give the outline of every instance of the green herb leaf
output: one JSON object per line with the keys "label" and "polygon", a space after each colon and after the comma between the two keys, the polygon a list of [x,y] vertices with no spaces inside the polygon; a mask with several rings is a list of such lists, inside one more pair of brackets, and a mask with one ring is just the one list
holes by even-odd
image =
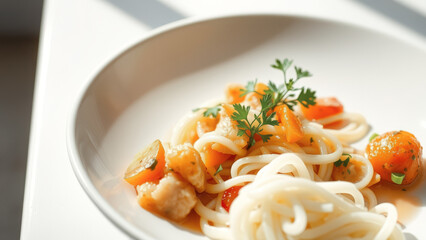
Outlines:
{"label": "green herb leaf", "polygon": [[[302,69],[302,68],[295,66],[294,69],[296,73],[296,79],[290,78],[287,82],[287,70],[289,69],[293,62],[292,60],[285,59],[282,61],[276,59],[276,63],[270,66],[274,67],[273,68],[281,70],[283,72],[284,80],[284,84],[281,86],[286,88],[283,89],[270,82],[268,85],[269,89],[269,93],[272,93],[276,100],[274,102],[275,106],[281,102],[287,105],[293,111],[293,107],[299,103],[306,107],[311,105],[315,105],[316,95],[315,97],[315,92],[308,88],[306,90],[304,87],[300,88],[295,88],[294,86],[301,78],[310,77],[313,75],[310,72]],[[299,96],[295,99],[288,99],[290,98],[294,98],[295,96]],[[300,91],[298,95],[296,93]]]}
{"label": "green herb leaf", "polygon": [[296,66],[294,68],[297,75],[297,80],[305,77],[309,77],[313,76],[307,71],[304,71],[300,68]]}
{"label": "green herb leaf", "polygon": [[304,107],[308,107],[311,105],[315,105],[316,103],[315,101],[316,99],[315,93],[317,92],[310,90],[312,89],[307,88],[306,90],[306,92],[304,87],[302,87],[301,91],[297,99],[299,103],[301,103]]}
{"label": "green herb leaf", "polygon": [[375,133],[374,133],[370,136],[369,141],[370,142],[375,138],[379,136],[379,134]]}
{"label": "green herb leaf", "polygon": [[394,181],[394,183],[399,185],[402,184],[403,181],[405,177],[405,174],[399,173],[391,173],[391,179],[393,183]]}
{"label": "green herb leaf", "polygon": [[219,165],[219,166],[215,173],[214,172],[214,176],[215,176],[223,170],[223,169],[222,165]]}
{"label": "green herb leaf", "polygon": [[245,126],[249,126],[242,122],[241,121],[241,125],[239,121],[246,120],[249,112],[250,110],[250,106],[244,106],[240,104],[233,104],[233,106],[236,112],[233,113],[231,117],[231,118],[239,123],[239,125]]}
{"label": "green herb leaf", "polygon": [[269,81],[267,85],[268,86],[268,90],[266,90],[271,92],[269,93],[276,93],[280,92],[279,86],[278,88],[276,85],[276,84],[270,81]]}
{"label": "green herb leaf", "polygon": [[218,113],[220,110],[220,106],[214,106],[216,107],[207,108],[207,109],[203,114],[204,117],[209,117],[210,115],[214,117],[217,117]]}
{"label": "green herb leaf", "polygon": [[249,121],[248,116],[250,111],[250,107],[239,104],[233,104],[233,106],[235,111],[230,118],[237,122],[238,131],[237,135],[240,136],[246,135],[249,137],[248,144],[248,149],[256,143],[254,137],[257,133],[261,137],[263,142],[267,142],[272,135],[268,134],[265,135],[261,134],[262,130],[262,126],[267,125],[278,125],[278,121],[274,119],[276,113],[274,112],[268,116],[268,112],[273,106],[272,94],[264,94],[260,100],[262,108],[260,114],[254,114],[254,119]]}
{"label": "green herb leaf", "polygon": [[276,63],[270,66],[272,66],[272,67],[283,71],[283,72],[287,71],[290,66],[292,65],[293,61],[294,60],[290,60],[286,58],[282,61],[281,61],[278,59],[276,59]]}
{"label": "green herb leaf", "polygon": [[335,162],[334,161],[334,166],[337,167],[341,166],[342,163],[344,163],[340,160],[339,160]]}
{"label": "green herb leaf", "polygon": [[242,93],[241,92],[240,97],[242,97],[252,92],[255,92],[255,87],[257,83],[257,80],[253,81],[249,81],[245,87],[245,89],[241,89],[239,90],[243,92]]}
{"label": "green herb leaf", "polygon": [[217,104],[216,106],[205,108],[207,107],[199,108],[192,109],[192,112],[196,112],[202,109],[205,109],[204,113],[203,111],[203,116],[205,117],[214,116],[212,117],[217,117],[217,115],[219,112],[221,108],[220,108],[222,104]]}
{"label": "green herb leaf", "polygon": [[258,134],[262,139],[263,142],[268,142],[270,138],[270,137],[274,136],[272,134],[268,134],[264,135],[259,133]]}
{"label": "green herb leaf", "polygon": [[[261,110],[259,114],[254,114],[254,118],[249,120],[248,115],[250,111],[250,107],[239,104],[233,104],[235,111],[231,117],[238,125],[238,136],[246,135],[249,137],[248,144],[248,149],[255,144],[254,136],[257,134],[261,137],[263,142],[268,142],[271,136],[268,134],[261,134],[262,126],[267,125],[278,125],[278,121],[275,118],[276,113],[267,113],[278,105],[285,104],[292,110],[299,103],[306,107],[311,105],[315,105],[316,95],[315,97],[316,92],[308,88],[295,88],[295,85],[299,79],[312,76],[310,72],[295,66],[294,70],[296,74],[296,78],[291,78],[287,81],[287,71],[293,63],[293,61],[286,58],[283,60],[276,59],[274,64],[270,65],[274,68],[279,70],[283,73],[284,83],[278,86],[270,80],[267,85],[268,87],[264,94],[255,91],[257,80],[248,82],[244,89],[240,90],[242,91],[241,97],[249,93],[254,92],[262,96],[260,100],[261,106]],[[349,163],[345,162],[346,166]]]}
{"label": "green herb leaf", "polygon": [[153,158],[155,159],[151,159],[151,160],[147,165],[145,168],[148,169],[148,168],[152,170],[153,172],[155,168],[158,163],[157,159]]}
{"label": "green herb leaf", "polygon": [[347,167],[350,159],[350,157],[346,158],[343,162],[343,166],[346,167]]}
{"label": "green herb leaf", "polygon": [[348,156],[347,158],[342,161],[340,158],[338,161],[334,162],[334,166],[339,167],[342,165],[345,167],[347,167],[349,163],[351,157],[352,159],[352,156],[350,154],[344,153],[343,152],[342,156]]}

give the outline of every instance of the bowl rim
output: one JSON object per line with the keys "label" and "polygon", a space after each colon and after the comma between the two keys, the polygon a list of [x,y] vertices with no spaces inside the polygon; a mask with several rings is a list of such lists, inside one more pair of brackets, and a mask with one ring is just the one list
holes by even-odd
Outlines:
{"label": "bowl rim", "polygon": [[377,34],[396,39],[409,45],[413,45],[412,43],[405,41],[401,38],[395,35],[390,34],[374,27],[345,21],[340,19],[338,20],[328,16],[313,16],[308,14],[296,13],[287,13],[272,11],[257,11],[255,12],[225,13],[190,17],[166,24],[150,31],[142,36],[136,41],[128,44],[124,46],[114,54],[107,58],[95,67],[91,74],[89,74],[84,83],[78,91],[67,118],[66,142],[68,155],[73,171],[79,183],[94,204],[107,219],[123,232],[135,239],[143,238],[144,239],[155,239],[155,237],[148,234],[137,227],[127,222],[125,218],[118,213],[102,196],[89,178],[88,174],[83,165],[79,155],[75,140],[76,121],[78,112],[87,91],[101,73],[116,60],[139,45],[164,33],[177,29],[192,25],[218,20],[247,17],[284,17],[301,20],[305,20],[318,21],[326,23],[337,24],[346,26]]}

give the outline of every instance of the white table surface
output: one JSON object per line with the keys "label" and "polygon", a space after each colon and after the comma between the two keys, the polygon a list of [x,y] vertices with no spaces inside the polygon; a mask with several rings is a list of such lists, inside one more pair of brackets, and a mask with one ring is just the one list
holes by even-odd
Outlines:
{"label": "white table surface", "polygon": [[[165,0],[161,1],[141,0],[111,0],[107,1],[89,0],[44,0],[44,6],[32,118],[21,235],[22,239],[125,239],[129,238],[106,219],[86,195],[75,177],[68,159],[65,134],[68,115],[77,94],[88,79],[101,64],[147,34],[151,29],[173,21],[193,16],[208,15],[219,13],[260,11],[299,14],[329,18],[377,29],[396,36],[422,48],[426,48],[425,37],[378,13],[357,1],[341,0],[300,0],[296,1],[278,0],[265,0],[261,1],[247,0]],[[413,0],[405,0],[406,6],[425,10],[425,5]]]}

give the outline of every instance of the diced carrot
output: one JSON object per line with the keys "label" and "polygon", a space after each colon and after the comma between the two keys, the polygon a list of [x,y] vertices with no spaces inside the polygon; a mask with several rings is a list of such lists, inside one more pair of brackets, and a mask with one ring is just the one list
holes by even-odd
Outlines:
{"label": "diced carrot", "polygon": [[302,105],[301,104],[301,109],[306,119],[311,120],[315,120],[324,118],[332,116],[343,112],[343,105],[334,97],[328,97],[324,98],[317,98],[316,100],[316,104],[312,106],[312,105],[307,108]]}
{"label": "diced carrot", "polygon": [[[384,181],[404,185],[412,183],[417,177],[422,168],[421,169],[422,161],[422,147],[413,134],[405,131],[392,131],[373,138],[366,148],[366,153],[370,162],[373,164],[374,171],[378,173]],[[400,179],[396,179],[392,175],[397,175],[395,176]]]}
{"label": "diced carrot", "polygon": [[267,85],[263,83],[257,83],[255,87],[255,91],[261,94],[265,94],[265,92],[268,88],[269,89]]}
{"label": "diced carrot", "polygon": [[138,154],[136,156],[132,163],[130,164],[125,173],[124,178],[127,182],[135,186],[148,182],[155,181],[160,179],[164,176],[165,160],[165,152],[161,142],[158,140],[156,140]]}
{"label": "diced carrot", "polygon": [[204,162],[205,166],[208,168],[214,167],[221,164],[231,157],[232,155],[219,152],[215,150],[214,150],[210,147],[206,147],[204,151],[203,150],[204,156]]}
{"label": "diced carrot", "polygon": [[230,85],[229,83],[225,91],[225,94],[227,102],[231,104],[240,103],[244,101],[244,97],[239,96],[243,93],[244,86],[240,84],[232,83]]}
{"label": "diced carrot", "polygon": [[254,89],[257,93],[249,94],[245,96],[241,96],[242,93],[245,88],[243,85],[235,83],[231,83],[230,85],[229,83],[226,89],[225,94],[227,102],[228,103],[232,104],[239,103],[243,102],[248,96],[253,95],[258,101],[262,96],[258,94],[265,94],[265,92],[268,88],[267,84],[261,83],[256,83],[255,89]]}
{"label": "diced carrot", "polygon": [[244,104],[250,106],[250,108],[256,110],[260,111],[261,109],[261,103],[260,101],[261,97],[262,96],[254,92],[251,92],[246,95],[244,100]]}
{"label": "diced carrot", "polygon": [[221,205],[228,213],[232,203],[239,194],[240,189],[244,186],[233,186],[226,190],[222,196],[222,197]]}
{"label": "diced carrot", "polygon": [[275,107],[274,111],[278,114],[277,115],[278,120],[282,126],[284,126],[285,130],[286,138],[289,143],[293,143],[299,141],[302,137],[303,139],[304,134],[302,130],[302,126],[300,121],[293,111],[292,112],[288,106],[284,104],[285,105],[280,105],[276,107]]}

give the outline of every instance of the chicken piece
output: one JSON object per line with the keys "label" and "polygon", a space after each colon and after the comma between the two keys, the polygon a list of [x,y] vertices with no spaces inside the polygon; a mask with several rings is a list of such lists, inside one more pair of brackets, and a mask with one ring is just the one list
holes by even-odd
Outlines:
{"label": "chicken piece", "polygon": [[206,173],[206,168],[197,150],[189,144],[184,144],[173,147],[169,151],[166,159],[169,168],[173,169],[173,171],[178,173],[185,179],[194,186],[196,190],[200,193],[204,191],[206,186],[206,178],[205,171]]}
{"label": "chicken piece", "polygon": [[[235,121],[230,118],[233,113],[235,109],[231,105],[227,104],[223,104],[223,111],[220,111],[220,118],[219,122],[216,127],[215,132],[217,134],[225,137],[229,139],[234,142],[234,143],[238,148],[243,149],[247,144],[248,138],[246,135],[240,136],[237,135],[239,130]],[[236,154],[235,152],[218,143],[214,143],[212,146],[212,149],[226,154]]]}
{"label": "chicken piece", "polygon": [[204,134],[215,130],[216,126],[218,122],[219,118],[210,116],[211,117],[204,117],[200,120],[197,122],[196,131],[199,138],[203,136]]}
{"label": "chicken piece", "polygon": [[137,186],[136,189],[138,194],[137,197],[139,205],[145,209],[151,212],[157,212],[156,203],[152,196],[152,192],[156,190],[157,188],[157,184],[151,182],[147,182],[145,183]]}
{"label": "chicken piece", "polygon": [[260,100],[261,98],[262,97],[258,94],[254,92],[247,94],[243,103],[242,104],[244,105],[252,107],[250,108],[252,109],[259,112],[262,109]]}
{"label": "chicken piece", "polygon": [[195,205],[197,201],[197,198],[194,190],[192,186],[175,173],[169,173],[163,178],[162,178],[158,184],[148,182],[138,186],[137,185],[138,199],[139,204],[144,208],[148,210],[159,214],[165,217],[176,221],[181,220],[187,216]]}

